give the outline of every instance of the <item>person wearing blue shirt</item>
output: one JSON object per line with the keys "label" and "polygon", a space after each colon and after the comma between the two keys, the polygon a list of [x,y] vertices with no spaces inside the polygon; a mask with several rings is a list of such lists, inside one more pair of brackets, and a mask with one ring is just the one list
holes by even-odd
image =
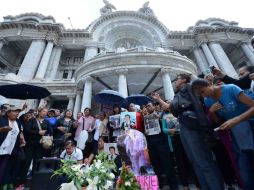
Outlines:
{"label": "person wearing blue shirt", "polygon": [[254,136],[252,127],[250,124],[249,119],[254,116],[254,101],[243,92],[241,88],[233,84],[217,86],[210,85],[206,80],[198,79],[192,82],[192,89],[199,95],[205,98],[205,105],[209,108],[212,118],[215,123],[225,122],[217,129],[221,130],[230,129],[230,132],[235,153],[237,158],[237,162],[242,180],[244,184],[244,190],[254,190],[254,161],[253,157],[254,149]]}
{"label": "person wearing blue shirt", "polygon": [[52,129],[53,131],[55,129],[58,118],[56,117],[55,116],[55,111],[53,109],[49,110],[49,111],[46,118],[44,119],[47,120],[49,122],[50,126]]}

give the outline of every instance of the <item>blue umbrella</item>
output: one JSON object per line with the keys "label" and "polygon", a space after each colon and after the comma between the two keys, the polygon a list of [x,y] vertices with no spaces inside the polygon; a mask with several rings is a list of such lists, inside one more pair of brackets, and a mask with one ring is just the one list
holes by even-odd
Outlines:
{"label": "blue umbrella", "polygon": [[32,85],[26,84],[12,84],[10,85],[4,85],[0,86],[0,95],[10,99],[19,99],[23,100],[30,99],[39,99],[44,98],[50,95],[51,94],[46,88]]}
{"label": "blue umbrella", "polygon": [[128,104],[133,103],[140,106],[145,105],[148,103],[153,102],[153,100],[147,96],[142,94],[134,94],[129,96],[126,98],[126,99],[128,103]]}
{"label": "blue umbrella", "polygon": [[115,105],[119,105],[121,106],[126,105],[126,101],[124,97],[118,92],[113,90],[102,90],[102,91],[98,93],[94,96],[96,102],[97,100],[97,102],[105,105],[109,105],[111,106]]}

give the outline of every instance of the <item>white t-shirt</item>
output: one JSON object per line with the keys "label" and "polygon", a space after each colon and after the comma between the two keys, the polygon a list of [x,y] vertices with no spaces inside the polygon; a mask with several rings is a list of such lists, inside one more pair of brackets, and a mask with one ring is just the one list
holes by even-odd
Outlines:
{"label": "white t-shirt", "polygon": [[98,141],[98,140],[100,136],[100,128],[99,130],[102,121],[98,119],[96,119],[94,128],[95,132],[94,136],[94,140]]}
{"label": "white t-shirt", "polygon": [[70,155],[69,156],[66,152],[66,150],[65,150],[61,153],[60,158],[65,160],[78,161],[83,160],[83,155],[82,151],[78,148],[75,148],[72,154]]}
{"label": "white t-shirt", "polygon": [[9,119],[9,125],[12,129],[13,130],[9,131],[5,139],[0,146],[0,155],[6,155],[4,154],[11,155],[12,152],[15,146],[19,132],[20,132],[20,130],[16,121],[10,121]]}

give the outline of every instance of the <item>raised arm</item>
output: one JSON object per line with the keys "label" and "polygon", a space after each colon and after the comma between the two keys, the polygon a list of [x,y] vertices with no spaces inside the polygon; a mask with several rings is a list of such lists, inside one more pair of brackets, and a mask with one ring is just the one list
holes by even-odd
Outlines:
{"label": "raised arm", "polygon": [[171,109],[170,108],[170,104],[169,104],[162,100],[159,94],[154,92],[154,93],[151,94],[151,97],[155,100],[161,104],[163,110]]}

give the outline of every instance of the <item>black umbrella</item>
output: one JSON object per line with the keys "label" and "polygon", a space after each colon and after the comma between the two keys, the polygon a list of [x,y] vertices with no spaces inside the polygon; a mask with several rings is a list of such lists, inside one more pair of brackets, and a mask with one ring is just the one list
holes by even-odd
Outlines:
{"label": "black umbrella", "polygon": [[13,84],[11,85],[4,85],[0,86],[0,95],[10,99],[19,99],[23,100],[30,99],[39,99],[44,98],[50,95],[51,94],[46,88],[32,85],[24,84]]}

